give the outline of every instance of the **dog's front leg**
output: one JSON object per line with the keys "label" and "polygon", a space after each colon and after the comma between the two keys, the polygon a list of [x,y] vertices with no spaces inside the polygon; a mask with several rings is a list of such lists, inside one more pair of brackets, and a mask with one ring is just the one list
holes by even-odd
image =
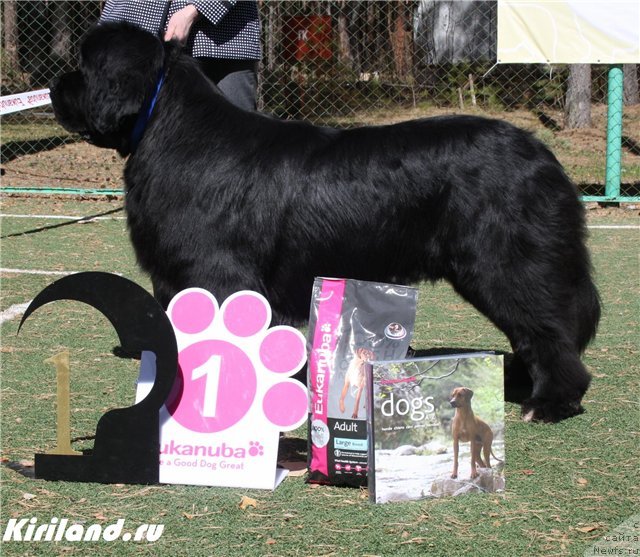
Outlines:
{"label": "dog's front leg", "polygon": [[352,416],[353,420],[358,418],[360,402],[363,389],[362,385],[358,389],[356,397],[354,406],[354,410]]}
{"label": "dog's front leg", "polygon": [[453,470],[451,476],[452,479],[456,479],[458,476],[458,458],[459,446],[459,442],[457,434],[454,434],[453,439],[453,455],[454,463]]}
{"label": "dog's front leg", "polygon": [[490,454],[491,456],[492,434],[491,437],[487,437],[484,442],[483,451],[484,457],[483,462],[485,467],[490,469],[491,467]]}
{"label": "dog's front leg", "polygon": [[345,380],[341,394],[339,400],[339,408],[341,413],[344,414],[345,410],[345,399],[347,394],[350,387],[350,383],[346,377]]}

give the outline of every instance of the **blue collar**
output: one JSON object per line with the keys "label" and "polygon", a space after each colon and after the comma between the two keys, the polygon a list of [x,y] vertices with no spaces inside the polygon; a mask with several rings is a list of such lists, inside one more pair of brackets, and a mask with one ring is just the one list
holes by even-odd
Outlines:
{"label": "blue collar", "polygon": [[161,88],[164,82],[165,76],[164,70],[161,70],[154,93],[143,105],[139,113],[131,135],[130,153],[134,153],[138,146],[141,140],[148,122],[151,116]]}

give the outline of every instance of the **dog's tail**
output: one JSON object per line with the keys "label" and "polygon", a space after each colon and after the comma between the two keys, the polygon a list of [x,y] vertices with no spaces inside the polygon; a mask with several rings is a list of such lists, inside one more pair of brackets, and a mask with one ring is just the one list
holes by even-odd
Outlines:
{"label": "dog's tail", "polygon": [[504,460],[499,458],[493,453],[493,449],[491,447],[490,451],[493,458],[498,461],[504,463]]}
{"label": "dog's tail", "polygon": [[587,346],[595,336],[601,314],[601,307],[599,294],[588,273],[578,284],[574,297],[574,312],[576,327],[576,344],[579,352],[583,352]]}

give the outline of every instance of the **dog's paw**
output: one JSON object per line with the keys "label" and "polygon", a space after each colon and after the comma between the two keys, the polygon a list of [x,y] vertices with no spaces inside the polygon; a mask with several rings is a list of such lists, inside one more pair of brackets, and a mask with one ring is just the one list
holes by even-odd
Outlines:
{"label": "dog's paw", "polygon": [[522,405],[522,419],[526,422],[533,422],[556,423],[563,420],[583,413],[584,409],[578,400],[568,402],[564,401],[549,400],[538,398],[531,398],[524,401]]}
{"label": "dog's paw", "polygon": [[[269,327],[271,319],[271,310],[265,298],[258,293],[247,291],[239,292],[231,296],[219,307],[215,298],[207,291],[196,288],[185,290],[173,299],[168,310],[179,344],[179,372],[174,390],[167,405],[174,418],[184,426],[194,431],[213,432],[226,430],[247,417],[259,413],[276,429],[285,431],[297,426],[306,416],[308,405],[307,391],[300,383],[290,378],[301,368],[306,360],[306,341],[300,332],[288,326]],[[179,404],[184,395],[193,404]]]}

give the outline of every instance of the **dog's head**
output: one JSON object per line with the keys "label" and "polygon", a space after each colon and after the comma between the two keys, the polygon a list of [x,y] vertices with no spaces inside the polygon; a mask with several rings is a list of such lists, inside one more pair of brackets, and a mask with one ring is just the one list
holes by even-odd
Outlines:
{"label": "dog's head", "polygon": [[375,359],[375,355],[370,349],[364,348],[360,348],[356,349],[355,356],[359,359],[365,362],[371,361]]}
{"label": "dog's head", "polygon": [[451,396],[450,403],[452,407],[456,408],[468,406],[470,405],[471,398],[473,397],[473,392],[471,389],[464,387],[458,387],[453,390]]}
{"label": "dog's head", "polygon": [[68,131],[80,133],[84,138],[98,146],[117,149],[123,155],[128,153],[131,134],[137,117],[147,98],[153,91],[164,64],[165,50],[160,39],[150,33],[125,23],[106,23],[95,26],[85,37],[80,48],[79,69],[56,78],[51,85],[51,99],[56,119]]}

